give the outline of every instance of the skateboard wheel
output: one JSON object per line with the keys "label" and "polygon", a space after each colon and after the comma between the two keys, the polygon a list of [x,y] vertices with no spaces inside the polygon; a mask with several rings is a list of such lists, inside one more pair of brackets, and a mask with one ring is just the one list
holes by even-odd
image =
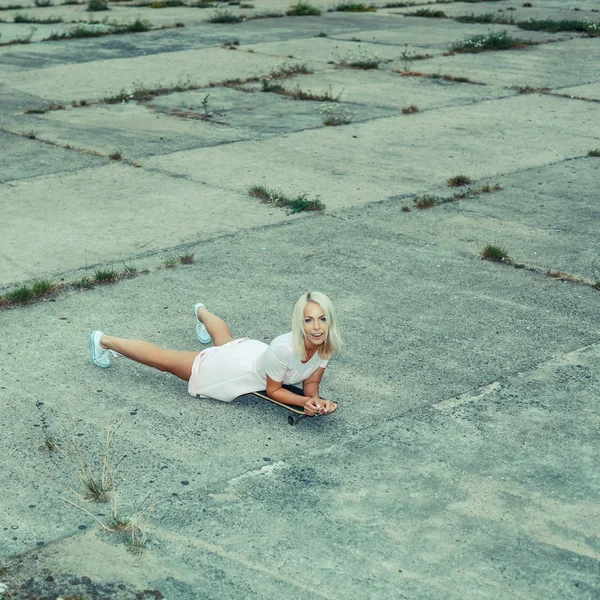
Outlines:
{"label": "skateboard wheel", "polygon": [[289,425],[293,426],[296,424],[296,420],[293,415],[288,415],[287,420]]}

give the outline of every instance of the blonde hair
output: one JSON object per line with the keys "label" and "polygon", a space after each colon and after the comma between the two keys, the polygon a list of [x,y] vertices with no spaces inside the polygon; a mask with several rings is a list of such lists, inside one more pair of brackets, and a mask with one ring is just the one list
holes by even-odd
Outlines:
{"label": "blonde hair", "polygon": [[308,303],[311,302],[318,304],[321,308],[325,316],[327,324],[327,337],[324,343],[319,349],[318,353],[322,359],[327,360],[331,358],[341,350],[342,344],[335,317],[335,313],[333,305],[329,297],[322,293],[317,291],[304,293],[298,300],[295,305],[292,316],[292,330],[294,349],[301,361],[306,360],[307,356],[304,341],[305,336],[303,326],[304,310]]}

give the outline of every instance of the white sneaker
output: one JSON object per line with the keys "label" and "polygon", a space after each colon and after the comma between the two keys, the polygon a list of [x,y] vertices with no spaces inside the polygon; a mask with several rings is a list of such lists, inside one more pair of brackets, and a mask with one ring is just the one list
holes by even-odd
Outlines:
{"label": "white sneaker", "polygon": [[109,350],[102,348],[100,344],[100,340],[103,334],[101,331],[95,330],[90,333],[90,357],[93,364],[103,368],[108,368],[110,365],[110,357]]}
{"label": "white sneaker", "polygon": [[195,325],[196,335],[198,341],[203,344],[209,344],[212,340],[212,339],[205,326],[198,318],[197,313],[199,307],[206,307],[201,303],[196,303],[194,306],[195,319],[196,323]]}

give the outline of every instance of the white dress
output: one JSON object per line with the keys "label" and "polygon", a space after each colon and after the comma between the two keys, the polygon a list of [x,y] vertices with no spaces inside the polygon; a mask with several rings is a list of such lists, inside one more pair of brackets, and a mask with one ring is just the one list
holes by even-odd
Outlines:
{"label": "white dress", "polygon": [[269,346],[263,342],[247,338],[237,339],[220,346],[211,347],[201,352],[194,361],[188,387],[188,394],[230,402],[241,395],[266,389],[266,376],[286,384],[297,384],[307,379],[320,367],[326,367],[328,361],[321,358],[317,352],[304,365],[294,351],[291,332],[275,338]]}

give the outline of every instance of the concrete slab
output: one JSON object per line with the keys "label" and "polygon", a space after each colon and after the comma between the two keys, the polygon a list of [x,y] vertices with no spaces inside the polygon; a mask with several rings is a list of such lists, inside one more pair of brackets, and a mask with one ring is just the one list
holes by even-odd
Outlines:
{"label": "concrete slab", "polygon": [[[436,245],[368,227],[369,218],[352,221],[317,217],[279,228],[265,229],[203,244],[201,263],[184,269],[157,272],[117,286],[64,296],[57,301],[2,314],[11,339],[26,338],[34,323],[45,323],[43,335],[10,354],[3,340],[3,406],[21,423],[14,438],[3,438],[3,453],[49,472],[32,490],[27,468],[13,474],[10,487],[3,471],[3,517],[6,527],[19,523],[4,551],[10,554],[95,525],[90,517],[58,500],[75,479],[71,462],[36,450],[49,432],[70,448],[74,438],[85,455],[98,455],[109,414],[122,423],[112,453],[119,462],[119,497],[126,503],[153,487],[159,504],[148,527],[150,561],[129,582],[147,581],[166,591],[180,581],[179,598],[193,598],[198,588],[209,585],[213,597],[241,597],[260,572],[264,593],[275,598],[284,584],[299,590],[297,597],[336,596],[335,589],[349,590],[376,583],[379,597],[397,597],[399,572],[411,574],[401,592],[408,597],[427,597],[436,589],[448,588],[456,575],[455,550],[461,554],[461,597],[479,598],[482,583],[508,598],[513,591],[541,598],[548,587],[579,584],[593,591],[593,543],[583,535],[594,518],[593,500],[598,483],[592,444],[598,344],[577,352],[598,337],[597,292],[581,287],[573,304],[573,287],[453,252],[443,239]],[[253,400],[226,405],[186,398],[184,383],[120,359],[107,373],[86,364],[85,333],[95,326],[150,338],[163,344],[194,347],[188,306],[202,286],[204,300],[213,307],[228,297],[220,313],[239,331],[261,339],[287,324],[284,309],[265,327],[253,317],[266,289],[274,307],[282,310],[291,291],[311,283],[326,287],[338,304],[347,343],[353,351],[337,360],[325,383],[325,391],[343,402],[343,409],[334,417],[291,430],[279,409]],[[115,542],[98,532],[35,551],[38,573],[83,573],[100,581],[114,581],[118,575],[81,560],[81,543],[106,555]],[[286,568],[306,552],[325,557],[323,567],[301,578]],[[502,572],[520,573],[524,558],[518,541],[525,538],[529,547],[526,572],[545,572],[552,563],[556,579],[515,575],[508,585]],[[53,357],[32,375],[27,365],[39,353]],[[127,315],[142,302],[145,319],[128,323]],[[227,574],[223,590],[210,583],[222,568]],[[40,395],[40,383],[52,376],[57,384]],[[296,535],[289,536],[295,518],[305,523]],[[267,536],[257,544],[258,527],[263,530],[269,513]],[[577,457],[578,466],[565,481],[560,479]],[[28,558],[19,566],[19,578],[29,574]],[[563,550],[586,558],[573,564]],[[309,230],[314,243],[299,252]],[[553,523],[566,518],[570,525],[557,531]],[[47,431],[35,428],[44,412]],[[365,291],[377,287],[376,303]],[[368,306],[371,316],[367,322],[360,316]],[[385,215],[384,205],[369,210]],[[311,274],[301,269],[312,259]],[[533,523],[522,514],[538,515]]]}
{"label": "concrete slab", "polygon": [[[106,165],[106,159],[61,148],[57,148],[43,143],[36,139],[29,139],[26,134],[37,135],[37,130],[29,123],[20,130],[23,135],[15,135],[0,130],[0,141],[12,150],[4,158],[0,170],[0,182],[4,184],[11,181],[27,179],[58,173],[70,173],[96,165]],[[7,198],[12,193],[6,190],[3,194],[3,203],[6,207]],[[36,156],[35,161],[31,161],[32,156]]]}
{"label": "concrete slab", "polygon": [[475,35],[484,35],[491,31],[499,32],[509,29],[512,36],[520,39],[538,41],[562,39],[564,35],[545,33],[547,32],[525,31],[517,28],[504,25],[484,24],[467,24],[445,19],[437,19],[413,17],[397,21],[397,27],[390,30],[380,31],[376,29],[370,30],[366,28],[359,32],[348,34],[336,35],[335,39],[349,39],[356,36],[364,43],[371,43],[379,45],[382,49],[389,45],[401,46],[408,45],[423,49],[428,49],[443,52],[449,50],[450,46],[454,43]]}
{"label": "concrete slab", "polygon": [[[201,179],[213,185],[221,185],[217,165],[226,161],[237,175],[237,179],[226,183],[226,187],[240,193],[250,185],[259,184],[281,188],[287,193],[319,194],[329,209],[336,209],[384,199],[393,196],[421,192],[467,169],[477,179],[585,154],[597,142],[593,134],[596,107],[584,102],[569,106],[579,114],[578,122],[563,126],[560,114],[567,100],[555,97],[527,95],[475,104],[466,112],[460,106],[333,128],[326,128],[293,134],[293,143],[282,144],[282,139],[236,143],[234,155],[231,148],[220,147],[209,150],[199,149],[146,160],[147,165],[174,174],[197,180],[197,164],[207,165]],[[511,151],[499,156],[496,150],[506,138],[511,140]],[[435,163],[430,160],[430,145],[435,139],[437,148]],[[531,152],[532,140],[536,140],[536,153]],[[340,161],[339,148],[343,148],[343,160]],[[306,172],[311,172],[311,179],[306,178]],[[348,145],[356,150],[347,152]]]}
{"label": "concrete slab", "polygon": [[[488,52],[477,54],[459,54],[452,56],[432,59],[419,64],[419,69],[428,72],[449,72],[494,85],[528,87],[562,87],[594,82],[597,77],[595,66],[600,51],[596,38],[577,38],[558,43],[540,45],[523,50],[515,50],[500,52]],[[572,69],[560,68],[560,57],[569,52],[569,59]]]}
{"label": "concrete slab", "polygon": [[34,93],[47,100],[68,103],[79,99],[96,100],[119,93],[123,89],[132,89],[136,81],[149,86],[162,82],[166,85],[191,78],[194,82],[204,85],[229,79],[268,73],[280,60],[275,57],[260,56],[256,54],[241,52],[235,53],[223,48],[211,48],[203,50],[165,53],[154,56],[127,58],[60,66],[29,70],[26,80],[20,73],[8,72],[5,81],[6,85],[23,93]]}
{"label": "concrete slab", "polygon": [[[371,107],[384,106],[398,111],[410,104],[416,104],[421,110],[471,104],[484,100],[513,96],[517,92],[494,86],[463,84],[442,79],[427,79],[416,77],[405,77],[387,70],[330,69],[281,82],[284,87],[291,90],[298,84],[303,90],[311,90],[317,93],[329,92],[334,96],[340,94],[340,102]],[[415,61],[411,67],[417,70],[428,61]]]}
{"label": "concrete slab", "polygon": [[[167,247],[179,246],[186,241],[204,239],[253,226],[262,226],[288,219],[282,210],[260,204],[245,193],[233,194],[227,190],[184,178],[173,188],[173,178],[157,172],[142,170],[119,164],[106,164],[102,169],[81,169],[76,173],[64,173],[9,183],[2,197],[4,219],[0,224],[0,236],[3,241],[3,254],[22,270],[1,274],[4,286],[12,280],[42,276],[51,272],[51,277],[83,266],[92,267],[108,260],[125,261],[136,255],[155,254]],[[55,190],[52,198],[48,198],[48,188]]]}

